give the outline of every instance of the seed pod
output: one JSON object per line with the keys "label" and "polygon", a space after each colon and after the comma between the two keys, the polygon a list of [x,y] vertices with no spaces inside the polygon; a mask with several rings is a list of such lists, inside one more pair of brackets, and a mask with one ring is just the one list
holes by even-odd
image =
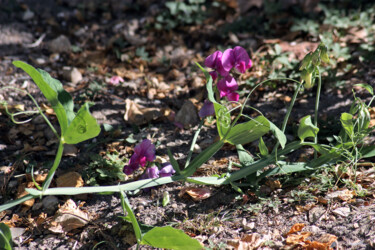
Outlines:
{"label": "seed pod", "polygon": [[304,69],[301,73],[301,79],[305,82],[304,87],[307,89],[309,89],[313,87],[312,80],[312,72],[310,72],[306,69]]}
{"label": "seed pod", "polygon": [[318,48],[312,55],[312,62],[314,66],[319,66],[321,61],[320,56],[320,49]]}
{"label": "seed pod", "polygon": [[304,69],[310,64],[312,58],[312,54],[310,51],[303,59],[301,63],[301,65],[299,69],[299,70],[303,70]]}
{"label": "seed pod", "polygon": [[320,57],[323,62],[328,63],[329,63],[329,57],[327,51],[327,47],[324,45],[322,45],[321,48],[321,52]]}

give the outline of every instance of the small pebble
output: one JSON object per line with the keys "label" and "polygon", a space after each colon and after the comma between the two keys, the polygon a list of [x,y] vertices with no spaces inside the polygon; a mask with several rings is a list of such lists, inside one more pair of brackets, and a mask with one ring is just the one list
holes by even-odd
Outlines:
{"label": "small pebble", "polygon": [[43,198],[42,202],[43,204],[43,208],[47,210],[48,212],[52,212],[57,209],[57,206],[59,202],[58,198],[55,196],[45,196],[47,197]]}

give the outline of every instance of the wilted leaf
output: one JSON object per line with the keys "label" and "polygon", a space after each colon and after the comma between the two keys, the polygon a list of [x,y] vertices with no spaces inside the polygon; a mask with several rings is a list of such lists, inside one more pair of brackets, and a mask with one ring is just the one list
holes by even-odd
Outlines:
{"label": "wilted leaf", "polygon": [[139,125],[147,124],[148,123],[161,117],[162,117],[162,114],[159,108],[147,108],[140,105],[131,100],[128,99],[124,102],[126,102],[126,111],[124,116],[124,120],[132,124]]}
{"label": "wilted leaf", "polygon": [[228,241],[227,244],[233,247],[237,250],[249,250],[256,249],[261,246],[261,245],[264,241],[259,233],[253,233],[251,234],[246,235],[239,240],[236,240]]}
{"label": "wilted leaf", "polygon": [[60,176],[56,179],[57,187],[82,187],[84,184],[84,182],[80,174],[76,172],[69,172],[65,174]]}
{"label": "wilted leaf", "polygon": [[56,213],[53,220],[50,225],[49,230],[56,233],[65,233],[70,231],[84,226],[88,223],[89,219],[89,217],[87,213],[79,209],[76,205],[73,200],[69,199]]}
{"label": "wilted leaf", "polygon": [[286,238],[286,243],[289,245],[293,245],[300,244],[300,243],[305,241],[307,237],[308,237],[312,234],[309,232],[302,232],[298,234],[292,234],[288,235],[287,240]]}
{"label": "wilted leaf", "polygon": [[202,187],[204,188],[200,188],[186,187],[188,188],[183,188],[179,193],[179,197],[182,197],[186,192],[194,201],[198,201],[203,200],[208,198],[212,195],[212,191],[208,188]]}
{"label": "wilted leaf", "polygon": [[296,223],[296,225],[295,223],[286,235],[292,234],[298,232],[300,232],[305,226],[305,224],[303,223]]}

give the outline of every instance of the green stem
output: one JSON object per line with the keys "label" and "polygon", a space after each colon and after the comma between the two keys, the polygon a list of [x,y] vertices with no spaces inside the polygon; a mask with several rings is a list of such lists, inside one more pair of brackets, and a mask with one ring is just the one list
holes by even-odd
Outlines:
{"label": "green stem", "polygon": [[184,169],[185,168],[189,165],[192,155],[193,151],[194,151],[194,147],[196,143],[197,139],[203,125],[204,125],[204,120],[206,119],[202,119],[194,136],[192,142],[187,158],[187,160],[185,164],[185,165]]}
{"label": "green stem", "polygon": [[[291,102],[289,106],[286,114],[283,121],[282,127],[281,129],[284,134],[285,132],[286,126],[290,116],[291,112],[293,108],[298,94],[301,87],[302,87],[302,83],[300,82],[298,82],[299,84],[293,95]],[[278,140],[273,149],[273,152],[275,152],[280,144]]]}
{"label": "green stem", "polygon": [[135,235],[137,239],[137,249],[138,249],[140,242],[141,244],[142,238],[142,233],[139,224],[133,211],[131,208],[130,203],[124,191],[120,191],[121,199],[121,204],[125,214],[125,210],[126,211],[129,217],[132,224]]}
{"label": "green stem", "polygon": [[[317,67],[318,72],[319,70],[318,78],[318,82],[316,98],[315,105],[314,126],[315,125],[317,128],[318,124],[318,115],[319,105],[321,90],[321,73],[319,69],[319,67]],[[314,139],[314,143],[316,144],[318,143],[318,139],[317,135]],[[314,159],[318,158],[317,157],[317,152],[318,151],[314,150]]]}
{"label": "green stem", "polygon": [[60,140],[58,148],[53,165],[48,174],[44,183],[43,184],[43,191],[46,191],[50,185],[51,182],[56,171],[58,166],[59,166],[63,153],[64,147],[64,143]]}

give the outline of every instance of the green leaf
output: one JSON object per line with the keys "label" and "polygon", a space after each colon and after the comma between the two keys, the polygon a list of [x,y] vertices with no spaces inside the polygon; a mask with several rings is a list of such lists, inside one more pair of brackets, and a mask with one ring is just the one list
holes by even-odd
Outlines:
{"label": "green leaf", "polygon": [[66,131],[62,136],[65,143],[70,144],[75,144],[97,136],[100,132],[100,127],[97,122],[95,118],[91,115],[89,111],[89,106],[86,102],[80,109],[74,119],[69,126]]}
{"label": "green leaf", "polygon": [[262,137],[260,137],[259,142],[259,149],[262,156],[267,156],[269,153],[268,149],[263,140]]}
{"label": "green leaf", "polygon": [[207,84],[206,83],[206,87],[208,94],[208,99],[213,103],[217,103],[214,97],[213,85],[213,80],[211,76],[200,64],[196,62],[196,65],[201,69],[204,74],[206,78]]}
{"label": "green leaf", "polygon": [[60,82],[56,81],[49,81],[53,78],[47,76],[48,73],[44,72],[40,70],[39,71],[30,65],[21,61],[14,61],[13,64],[17,67],[23,69],[30,76],[46,98],[50,103],[55,112],[59,122],[61,130],[61,134],[65,133],[66,130],[69,124],[69,122],[73,114],[70,112],[71,106],[69,99],[69,94],[63,90]]}
{"label": "green leaf", "polygon": [[364,88],[372,95],[374,95],[374,92],[372,86],[368,84],[362,83],[358,84],[353,85],[355,86],[358,86]]}
{"label": "green leaf", "polygon": [[214,103],[214,106],[217,124],[217,128],[220,139],[223,139],[224,137],[227,133],[231,125],[231,117],[229,112],[227,108],[224,106],[218,103]]}
{"label": "green leaf", "polygon": [[270,130],[270,124],[268,120],[263,116],[259,116],[254,119],[250,121],[234,126],[230,131],[226,139],[227,142],[234,145],[239,144],[245,144],[253,141],[260,138],[262,136]]}
{"label": "green leaf", "polygon": [[181,250],[188,249],[194,250],[195,249],[199,250],[203,248],[199,241],[191,238],[182,231],[168,226],[165,227],[156,227],[152,229],[144,235],[141,244],[150,246],[158,248],[162,248],[178,250],[181,249]]}
{"label": "green leaf", "polygon": [[237,144],[236,146],[237,152],[241,165],[245,166],[253,162],[254,162],[254,160],[252,156],[245,150],[241,144]]}
{"label": "green leaf", "polygon": [[0,249],[11,250],[12,248],[12,239],[11,232],[9,228],[6,224],[2,223],[0,223]]}
{"label": "green leaf", "polygon": [[127,212],[133,227],[136,238],[138,243],[142,240],[142,233],[140,227],[136,218],[133,211],[132,210],[128,199],[126,195],[123,191],[120,192],[121,198],[121,203],[123,210]]}
{"label": "green leaf", "polygon": [[311,137],[315,138],[316,137],[319,130],[319,128],[312,124],[311,117],[310,115],[307,116],[303,117],[300,122],[300,124],[298,130],[298,137],[301,139],[302,143],[305,139],[306,138]]}
{"label": "green leaf", "polygon": [[168,191],[164,191],[163,194],[163,198],[162,203],[163,207],[167,206],[169,204],[170,200],[169,192]]}
{"label": "green leaf", "polygon": [[340,119],[342,126],[347,134],[350,138],[353,138],[354,134],[353,116],[354,115],[352,115],[348,113],[342,113]]}
{"label": "green leaf", "polygon": [[361,158],[367,158],[374,157],[375,155],[375,145],[370,145],[372,146],[369,146],[361,148],[360,152],[361,154]]}
{"label": "green leaf", "polygon": [[172,166],[178,175],[179,174],[180,174],[181,171],[178,163],[174,157],[173,156],[170,150],[171,149],[167,149],[167,153],[169,157],[170,161],[170,162]]}
{"label": "green leaf", "polygon": [[284,133],[273,123],[269,121],[270,125],[270,129],[271,131],[278,140],[282,148],[284,148],[287,141],[287,139]]}

